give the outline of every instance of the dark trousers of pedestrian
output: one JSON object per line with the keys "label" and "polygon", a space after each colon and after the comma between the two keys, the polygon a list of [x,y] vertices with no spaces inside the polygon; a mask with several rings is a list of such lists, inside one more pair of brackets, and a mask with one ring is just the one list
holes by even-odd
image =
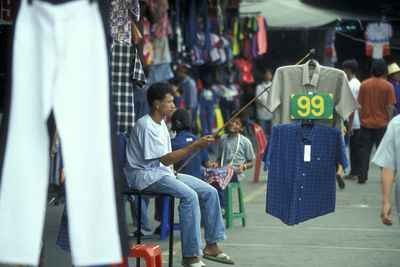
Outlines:
{"label": "dark trousers of pedestrian", "polygon": [[227,99],[223,97],[221,97],[220,100],[219,105],[223,116],[224,122],[228,121],[230,118],[232,114],[238,107],[234,98],[232,97],[231,99]]}
{"label": "dark trousers of pedestrian", "polygon": [[368,178],[368,174],[370,159],[370,154],[374,143],[377,149],[386,131],[386,127],[384,128],[369,128],[361,127],[360,138],[360,168],[361,174],[360,172],[359,182],[364,183]]}
{"label": "dark trousers of pedestrian", "polygon": [[353,134],[350,138],[350,146],[349,144],[350,152],[350,162],[351,166],[350,175],[355,176],[360,176],[361,173],[360,166],[361,155],[360,150],[360,141],[361,129],[355,129],[353,130]]}

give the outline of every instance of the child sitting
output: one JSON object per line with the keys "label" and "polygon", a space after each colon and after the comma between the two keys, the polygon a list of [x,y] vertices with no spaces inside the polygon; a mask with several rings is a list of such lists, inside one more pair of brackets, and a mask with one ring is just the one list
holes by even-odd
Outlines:
{"label": "child sitting", "polygon": [[[231,120],[227,127],[228,133],[223,135],[220,139],[217,146],[217,162],[218,166],[230,166],[234,168],[236,172],[239,181],[245,178],[246,170],[253,167],[253,159],[255,159],[255,156],[251,142],[247,137],[246,137],[239,133],[244,130],[248,122],[248,116],[241,112],[238,116]],[[233,113],[232,118],[237,112],[237,111]]]}
{"label": "child sitting", "polygon": [[[172,146],[172,151],[177,150],[187,146],[200,138],[190,132],[191,120],[191,115],[189,111],[185,109],[179,109],[174,112],[171,119],[172,125],[172,131],[176,132],[176,137],[171,140]],[[198,178],[202,180],[201,170],[200,172],[201,166],[208,168],[214,167],[216,165],[211,163],[206,149],[202,149],[181,171],[181,173],[188,174]],[[191,154],[182,160],[174,164],[175,170],[179,169],[183,164],[194,152],[191,153]]]}

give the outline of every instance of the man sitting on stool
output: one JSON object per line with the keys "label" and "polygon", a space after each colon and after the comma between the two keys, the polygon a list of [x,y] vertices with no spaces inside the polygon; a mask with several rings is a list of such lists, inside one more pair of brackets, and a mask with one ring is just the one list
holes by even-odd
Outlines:
{"label": "man sitting on stool", "polygon": [[151,108],[150,113],[144,116],[137,121],[130,135],[127,147],[127,174],[131,185],[136,189],[170,194],[181,201],[178,208],[180,217],[182,252],[183,256],[182,265],[190,267],[202,267],[206,265],[198,259],[202,253],[201,249],[200,210],[203,220],[206,245],[203,251],[203,258],[227,264],[234,264],[233,260],[219,249],[217,242],[226,239],[224,223],[221,214],[217,189],[190,175],[174,173],[172,164],[181,160],[197,149],[207,148],[215,139],[210,135],[204,136],[186,147],[172,152],[170,136],[164,120],[165,116],[170,115],[174,110],[173,91],[168,83],[156,83],[149,88],[147,94],[148,103]]}

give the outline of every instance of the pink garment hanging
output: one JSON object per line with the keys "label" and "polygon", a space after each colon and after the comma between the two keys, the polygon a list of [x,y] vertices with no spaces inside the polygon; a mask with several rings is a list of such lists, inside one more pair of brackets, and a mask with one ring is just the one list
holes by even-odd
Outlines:
{"label": "pink garment hanging", "polygon": [[257,34],[258,50],[257,54],[260,55],[265,54],[267,51],[267,38],[266,25],[264,17],[260,15],[260,16],[257,17],[258,30]]}
{"label": "pink garment hanging", "polygon": [[236,60],[236,65],[242,70],[241,81],[241,82],[246,83],[253,83],[254,81],[254,79],[251,71],[252,67],[252,65],[250,62],[243,59],[238,59],[240,60]]}

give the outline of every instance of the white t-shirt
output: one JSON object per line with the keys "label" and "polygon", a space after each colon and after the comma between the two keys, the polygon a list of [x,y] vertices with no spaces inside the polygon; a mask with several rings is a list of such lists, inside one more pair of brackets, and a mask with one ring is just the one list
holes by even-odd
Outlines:
{"label": "white t-shirt", "polygon": [[[354,78],[349,81],[349,86],[352,93],[353,97],[357,100],[359,92],[360,84],[361,84],[359,80],[356,78]],[[358,110],[355,110],[354,115],[353,126],[352,124],[353,129],[360,129],[360,122],[359,117]]]}
{"label": "white t-shirt", "polygon": [[396,171],[395,181],[395,197],[399,219],[400,222],[400,151],[400,139],[396,136],[400,131],[400,115],[396,115],[389,123],[386,132],[372,160],[372,162],[381,167]]}
{"label": "white t-shirt", "polygon": [[170,136],[164,120],[159,124],[156,122],[147,114],[138,120],[132,130],[128,142],[126,150],[127,162],[127,175],[130,182],[133,187],[139,190],[142,190],[167,175],[174,176],[174,174],[170,167],[164,165],[157,159],[172,151]]}
{"label": "white t-shirt", "polygon": [[[217,146],[217,157],[222,159],[222,155],[224,151],[224,162],[222,162],[222,166],[230,166],[237,170],[239,166],[239,163],[246,163],[247,161],[254,160],[255,156],[251,142],[246,136],[240,135],[240,143],[238,144],[239,138],[230,138],[227,134],[223,134],[220,139]],[[245,169],[241,174],[237,174],[238,179],[239,181],[245,178],[246,172]]]}
{"label": "white t-shirt", "polygon": [[[270,91],[269,89],[265,92],[257,99],[256,103],[257,114],[257,118],[263,120],[272,120],[272,113],[258,103],[258,101],[263,101],[261,102],[265,104],[263,105],[267,105],[267,101],[269,92]],[[267,83],[264,82],[256,86],[256,96],[260,94],[266,88],[271,85],[271,82]]]}

